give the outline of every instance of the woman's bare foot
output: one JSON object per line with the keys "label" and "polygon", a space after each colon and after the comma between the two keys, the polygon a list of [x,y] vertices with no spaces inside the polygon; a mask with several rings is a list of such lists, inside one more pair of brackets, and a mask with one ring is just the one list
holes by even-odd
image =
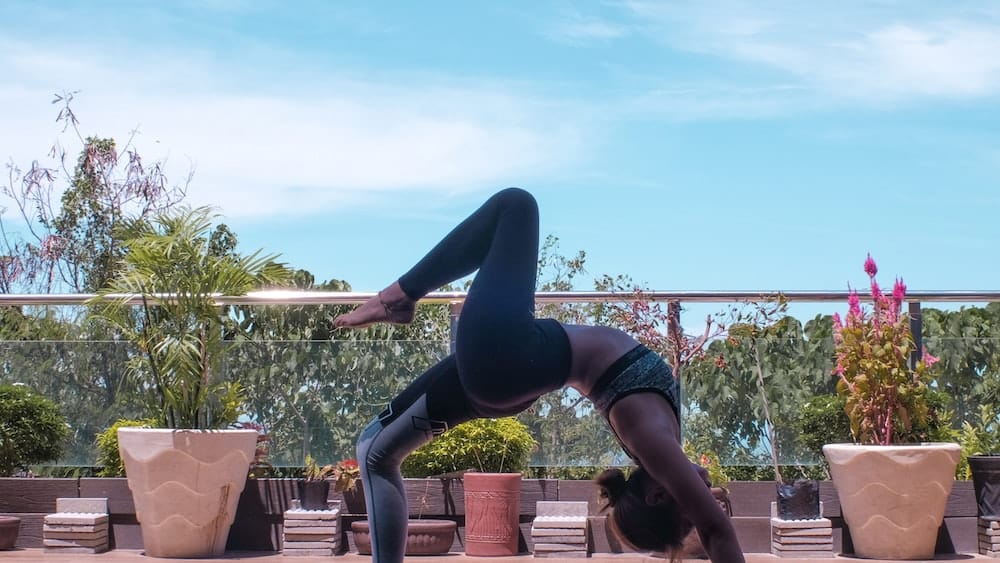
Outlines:
{"label": "woman's bare foot", "polygon": [[385,322],[395,324],[407,324],[413,320],[415,313],[415,302],[406,295],[396,281],[388,287],[351,312],[337,317],[334,322],[334,326],[349,328],[363,328],[379,322]]}

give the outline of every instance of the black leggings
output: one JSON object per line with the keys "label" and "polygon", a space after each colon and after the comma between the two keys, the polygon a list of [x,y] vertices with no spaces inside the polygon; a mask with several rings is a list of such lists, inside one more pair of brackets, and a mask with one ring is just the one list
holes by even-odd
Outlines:
{"label": "black leggings", "polygon": [[508,416],[524,410],[542,394],[562,387],[568,378],[571,358],[569,342],[560,324],[551,319],[534,319],[534,295],[537,272],[538,234],[538,210],[534,198],[524,190],[509,188],[497,193],[452,231],[398,281],[404,292],[415,300],[444,285],[479,270],[468,292],[458,323],[454,353],[427,370],[402,392],[363,432],[356,447],[364,484],[373,553],[375,563],[397,563],[403,561],[408,515],[405,492],[399,467],[406,455],[450,427],[473,418]]}

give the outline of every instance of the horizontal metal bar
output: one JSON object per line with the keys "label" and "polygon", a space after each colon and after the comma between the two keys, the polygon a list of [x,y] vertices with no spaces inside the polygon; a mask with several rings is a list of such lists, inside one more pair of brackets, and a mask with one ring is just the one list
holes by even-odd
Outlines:
{"label": "horizontal metal bar", "polygon": [[[846,301],[849,291],[642,291],[644,297],[652,301],[667,301],[714,303],[751,301],[782,296],[790,302],[817,303]],[[215,296],[218,305],[292,305],[361,304],[377,294],[370,292],[335,292],[280,290],[263,290],[240,296]],[[567,291],[563,292],[538,292],[535,300],[540,303],[571,303],[628,302],[635,299],[637,294],[630,292],[586,291]],[[96,294],[0,294],[0,306],[46,305],[59,306],[79,306],[96,297]],[[907,291],[906,302],[989,302],[1000,301],[1000,291],[977,291],[956,290],[952,291]],[[461,303],[468,292],[432,292],[420,301],[427,303]],[[141,295],[108,295],[106,299],[126,299],[130,304],[142,304]],[[157,294],[155,300],[169,300],[172,294]],[[862,298],[870,298],[870,294],[859,292]]]}

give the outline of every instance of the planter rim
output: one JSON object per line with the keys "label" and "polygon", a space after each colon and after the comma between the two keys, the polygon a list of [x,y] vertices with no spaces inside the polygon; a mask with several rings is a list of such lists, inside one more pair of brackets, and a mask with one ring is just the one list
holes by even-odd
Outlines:
{"label": "planter rim", "polygon": [[950,449],[954,448],[961,449],[960,445],[954,442],[919,442],[921,443],[883,445],[877,444],[836,443],[824,444],[823,449],[829,448],[842,449],[859,448],[878,449],[887,450],[891,449],[895,450],[916,449],[920,449],[930,447],[944,447]]}
{"label": "planter rim", "polygon": [[258,430],[250,429],[197,429],[181,428],[177,429],[164,427],[145,428],[137,427],[120,427],[117,432],[152,433],[206,433],[210,434],[223,433],[250,433],[257,434]]}

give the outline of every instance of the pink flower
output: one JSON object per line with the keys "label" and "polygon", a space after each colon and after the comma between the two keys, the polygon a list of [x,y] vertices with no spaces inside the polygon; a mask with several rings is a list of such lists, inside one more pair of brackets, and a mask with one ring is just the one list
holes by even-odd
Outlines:
{"label": "pink flower", "polygon": [[865,261],[864,266],[864,270],[870,277],[874,277],[877,273],[877,266],[875,262],[869,253]]}
{"label": "pink flower", "polygon": [[936,357],[928,353],[925,347],[922,352],[922,358],[924,362],[927,367],[931,367],[940,360]]}
{"label": "pink flower", "polygon": [[901,307],[904,298],[906,293],[906,286],[901,278],[897,278],[893,290],[893,301],[897,309]]}
{"label": "pink flower", "polygon": [[856,291],[850,291],[848,297],[848,302],[849,306],[848,317],[860,317],[861,313],[860,304],[860,299]]}

